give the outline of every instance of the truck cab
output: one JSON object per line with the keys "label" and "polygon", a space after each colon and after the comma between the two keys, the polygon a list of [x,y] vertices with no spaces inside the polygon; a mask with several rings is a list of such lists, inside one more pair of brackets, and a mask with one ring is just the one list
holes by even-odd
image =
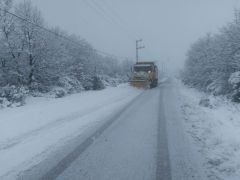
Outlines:
{"label": "truck cab", "polygon": [[133,66],[133,70],[132,75],[130,80],[130,84],[135,87],[139,87],[139,88],[143,87],[148,87],[153,88],[157,86],[158,82],[158,69],[155,63],[153,62],[149,62],[145,61],[143,62],[138,62]]}

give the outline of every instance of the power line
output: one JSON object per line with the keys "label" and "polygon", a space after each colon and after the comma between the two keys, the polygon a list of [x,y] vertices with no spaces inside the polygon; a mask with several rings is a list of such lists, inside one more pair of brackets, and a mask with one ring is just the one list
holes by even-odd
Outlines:
{"label": "power line", "polygon": [[[103,0],[101,1],[105,6],[105,7],[113,13],[110,14],[112,14],[117,18],[115,19],[119,19],[120,23],[121,21],[123,25],[122,27],[126,27],[124,28],[132,35],[134,36],[132,37],[138,36],[140,35],[135,32],[131,30],[133,29],[129,28],[129,25],[130,24],[126,23],[126,21],[115,11],[114,11],[113,7],[110,6],[106,1],[107,0]],[[128,28],[126,28],[127,26]]]}
{"label": "power line", "polygon": [[[100,4],[97,0],[93,0],[89,2],[92,2],[96,7],[96,8],[98,7],[102,12],[104,14],[116,24],[129,35],[129,37],[135,41],[136,39],[135,37],[140,35],[135,32],[133,32],[127,23],[121,17],[116,11],[114,11],[112,7],[104,0],[100,1],[105,5],[102,7]],[[147,53],[149,56],[153,56],[153,52],[152,54],[149,50],[149,48],[146,48]],[[113,15],[114,17],[110,16]],[[105,9],[103,8],[105,6],[105,8]],[[107,11],[105,10],[106,9],[107,9]]]}
{"label": "power line", "polygon": [[[112,16],[108,14],[102,6],[94,0],[90,1],[86,0],[82,0],[82,2],[83,2],[91,9],[97,14],[103,18],[106,22],[110,24],[110,25],[116,27],[114,26],[118,25],[118,27],[122,28],[121,25],[116,22]],[[135,41],[135,37],[134,39],[131,35],[128,34],[130,38],[134,41]],[[103,53],[107,55],[109,54],[107,53]],[[124,58],[126,58],[125,56]],[[125,30],[126,32],[126,29]]]}
{"label": "power line", "polygon": [[[127,28],[128,26],[126,22],[115,12],[105,0],[101,1],[102,2],[103,2],[105,6],[105,8],[103,8],[104,6],[101,6],[99,2],[95,0],[90,1],[84,0],[82,0],[86,3],[90,4],[91,1],[92,5],[91,3],[91,9],[95,10],[98,14],[103,15],[104,19],[108,18],[109,19],[108,23],[111,19],[111,25],[116,24],[120,28],[130,37],[133,41],[136,41],[136,36],[140,36],[138,35],[134,35],[137,34],[130,29],[132,28]],[[146,48],[147,52],[149,56],[152,56],[152,52],[151,54],[148,48]],[[101,14],[99,13],[100,11],[101,13]]]}
{"label": "power line", "polygon": [[105,12],[105,10],[97,1],[93,0],[89,2],[92,2],[95,6],[96,7],[107,17],[114,23],[116,23],[116,21],[110,16],[109,15],[107,12],[106,10]]}
{"label": "power line", "polygon": [[[128,25],[121,19],[123,18],[119,18],[121,17],[116,14],[118,13],[114,13],[116,12],[111,9],[113,8],[109,8],[109,7],[105,1],[101,1],[105,4],[105,8],[106,8],[110,11],[105,11],[104,8],[100,8],[104,11],[109,14],[109,16],[115,23],[116,24],[124,31],[125,31],[130,38],[135,41],[137,36],[136,33],[134,33],[127,28]],[[95,0],[93,0],[96,4],[97,4]],[[110,15],[112,14],[113,16]]]}
{"label": "power line", "polygon": [[106,11],[97,1],[93,0],[91,1],[83,0],[84,3],[90,8],[103,18],[105,21],[114,26],[116,25],[124,31],[126,32],[123,34],[127,33],[127,34],[131,39],[135,41],[135,35],[134,35],[130,33],[128,32],[131,32],[127,30],[125,26],[122,26],[120,22],[118,22],[115,18],[114,19],[110,13],[109,15],[109,11]]}
{"label": "power line", "polygon": [[[21,20],[22,21],[32,25],[47,32],[55,35],[56,36],[66,40],[78,46],[82,46],[81,44],[67,37],[56,32],[44,27],[29,20],[18,15],[7,10],[3,9],[0,6],[0,11],[2,11],[12,16]],[[118,58],[127,58],[125,57],[117,56],[106,52],[94,49],[92,49],[100,54],[113,57]]]}
{"label": "power line", "polygon": [[92,1],[85,0],[81,1],[83,2],[91,9],[104,19],[106,22],[113,25],[112,23],[113,22],[109,20],[107,15],[106,17],[105,14],[101,12],[98,8],[97,9],[95,5],[94,7],[94,5],[90,3]]}

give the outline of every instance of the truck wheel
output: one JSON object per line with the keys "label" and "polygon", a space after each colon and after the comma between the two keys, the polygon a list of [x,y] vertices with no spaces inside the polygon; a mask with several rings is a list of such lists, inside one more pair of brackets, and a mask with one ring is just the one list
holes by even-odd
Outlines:
{"label": "truck wheel", "polygon": [[155,80],[151,82],[150,87],[151,89],[156,87],[156,85]]}
{"label": "truck wheel", "polygon": [[154,80],[151,84],[150,87],[152,88],[156,88],[158,84],[158,80]]}
{"label": "truck wheel", "polygon": [[156,79],[155,82],[155,87],[159,86],[158,85],[158,79]]}

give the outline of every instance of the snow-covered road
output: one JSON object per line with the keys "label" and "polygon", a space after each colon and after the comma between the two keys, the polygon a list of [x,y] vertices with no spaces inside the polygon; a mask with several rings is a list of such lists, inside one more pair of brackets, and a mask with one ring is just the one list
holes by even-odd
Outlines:
{"label": "snow-covered road", "polygon": [[[49,102],[47,106],[44,102],[30,105],[16,110],[17,112],[11,116],[7,110],[0,113],[0,119],[5,116],[9,119],[10,123],[6,123],[5,127],[21,120],[26,111],[30,108],[28,116],[31,120],[26,120],[26,127],[19,123],[19,132],[14,134],[1,132],[5,137],[0,139],[0,179],[11,179],[28,180],[37,179],[46,180],[50,179],[65,180],[116,180],[120,179],[129,180],[136,180],[143,179],[150,180],[154,179],[165,180],[205,180],[201,168],[201,162],[188,140],[182,123],[178,103],[177,92],[177,87],[170,79],[160,84],[159,88],[143,91],[134,89],[125,85],[116,88],[112,88],[99,92],[88,93],[84,95],[75,95],[67,98]],[[40,116],[47,112],[51,114],[44,114],[45,119]]]}
{"label": "snow-covered road", "polygon": [[[156,171],[156,163],[158,151],[157,147],[158,123],[159,92],[159,89],[153,89],[155,90],[150,90],[141,95],[129,108],[120,115],[113,125],[102,134],[100,138],[96,140],[92,146],[91,146],[76,159],[63,173],[59,175],[58,180],[77,180],[81,179],[88,180],[105,180],[109,179],[120,180],[126,180],[155,179]],[[55,171],[50,172],[55,174]]]}
{"label": "snow-covered road", "polygon": [[55,99],[37,98],[29,99],[27,105],[19,108],[7,109],[0,110],[0,179],[13,179],[17,176],[21,177],[23,172],[28,169],[35,166],[55,152],[68,144],[69,141],[79,136],[84,139],[89,134],[130,102],[143,91],[131,88],[126,85],[122,85],[115,88],[109,88],[102,91],[81,93],[60,99]]}

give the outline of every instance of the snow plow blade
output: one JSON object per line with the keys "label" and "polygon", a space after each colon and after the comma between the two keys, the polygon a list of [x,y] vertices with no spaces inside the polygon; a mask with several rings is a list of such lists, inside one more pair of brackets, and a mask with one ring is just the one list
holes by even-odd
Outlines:
{"label": "snow plow blade", "polygon": [[130,80],[130,85],[137,88],[148,88],[150,84],[149,83],[148,81],[140,80],[132,80],[131,82]]}

